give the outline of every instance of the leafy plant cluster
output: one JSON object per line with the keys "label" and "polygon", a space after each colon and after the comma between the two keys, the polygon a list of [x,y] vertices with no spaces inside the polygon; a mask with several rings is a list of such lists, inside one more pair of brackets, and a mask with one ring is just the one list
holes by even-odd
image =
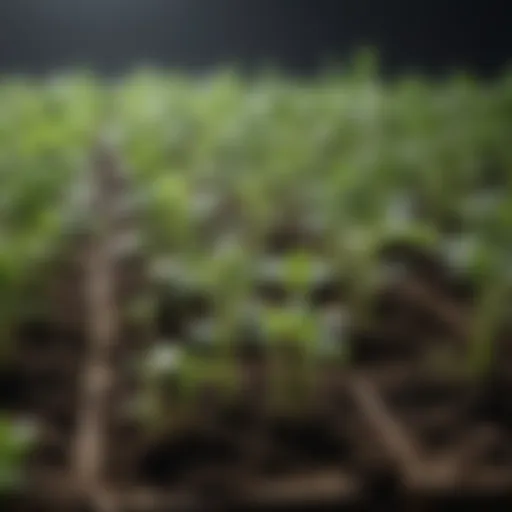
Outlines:
{"label": "leafy plant cluster", "polygon": [[478,297],[470,362],[477,372],[488,366],[495,330],[510,309],[512,206],[512,75],[507,73],[487,84],[462,73],[440,80],[410,76],[384,81],[371,54],[362,54],[350,67],[308,80],[291,80],[271,71],[250,82],[231,70],[201,79],[144,70],[111,85],[79,73],[41,83],[11,78],[0,83],[0,308],[2,336],[5,341],[33,293],[26,292],[42,277],[40,262],[55,248],[64,229],[77,229],[75,207],[64,200],[99,132],[107,133],[116,143],[131,172],[136,198],[144,206],[144,241],[152,261],[159,304],[167,300],[178,318],[163,336],[174,355],[155,359],[169,362],[169,374],[177,374],[182,390],[194,390],[207,376],[229,392],[236,388],[238,352],[248,349],[266,352],[275,368],[302,368],[302,375],[313,375],[327,361],[349,358],[347,307],[353,320],[363,321],[375,291],[395,274],[379,262],[380,251],[391,241],[402,240],[423,250],[437,252],[456,269],[468,273],[477,284]]}
{"label": "leafy plant cluster", "polygon": [[[388,280],[397,278],[396,270],[385,267],[379,258],[383,248],[393,241],[402,241],[449,262],[455,272],[470,276],[478,292],[469,330],[471,340],[467,363],[471,372],[481,374],[490,368],[497,329],[510,313],[512,228],[512,74],[484,84],[462,72],[441,80],[410,76],[392,81],[382,79],[371,55],[363,54],[347,72],[328,72],[323,77],[307,81],[291,81],[272,72],[249,83],[230,70],[205,81],[147,71],[132,76],[117,89],[115,105],[116,133],[133,171],[133,177],[147,213],[146,241],[156,261],[162,262],[154,279],[182,305],[200,295],[212,308],[194,317],[170,336],[184,363],[176,363],[171,373],[190,376],[189,364],[202,364],[201,352],[207,344],[211,369],[219,360],[224,378],[227,349],[257,338],[283,374],[283,365],[319,370],[318,361],[349,357],[345,308],[350,308],[352,318],[363,322],[374,293]],[[315,297],[326,281],[330,295],[320,306]],[[197,371],[197,381],[208,372]],[[300,359],[290,356],[290,346]]]}
{"label": "leafy plant cluster", "polygon": [[0,85],[0,350],[8,352],[13,328],[19,317],[35,307],[34,300],[38,296],[45,269],[42,265],[56,249],[65,228],[74,228],[66,225],[71,219],[69,201],[66,200],[71,182],[85,163],[86,152],[91,145],[97,112],[94,88],[84,78],[77,76],[64,81],[56,80],[43,84],[15,78],[4,79]]}

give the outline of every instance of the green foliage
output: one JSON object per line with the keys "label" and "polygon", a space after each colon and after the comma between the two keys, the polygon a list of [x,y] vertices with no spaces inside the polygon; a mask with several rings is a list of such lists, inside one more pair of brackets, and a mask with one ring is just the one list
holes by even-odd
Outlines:
{"label": "green foliage", "polygon": [[296,307],[274,307],[266,310],[262,319],[264,331],[270,342],[278,346],[289,345],[298,349],[306,356],[308,351],[315,342],[317,331],[317,326],[314,316],[308,313],[307,309]]}
{"label": "green foliage", "polygon": [[35,441],[35,432],[31,424],[21,424],[4,415],[0,419],[0,494],[7,494],[18,490],[23,483],[24,469],[24,464],[27,456]]}
{"label": "green foliage", "polygon": [[13,327],[25,315],[30,314],[28,303],[43,303],[42,283],[46,276],[44,265],[59,246],[63,232],[74,216],[73,207],[66,198],[72,178],[78,175],[97,130],[101,94],[97,82],[90,77],[78,74],[66,77],[57,77],[44,83],[5,77],[0,85],[0,351],[4,356],[1,364],[8,364]]}
{"label": "green foliage", "polygon": [[[0,83],[0,341],[5,348],[32,286],[41,278],[41,263],[57,248],[63,231],[78,212],[64,200],[70,183],[76,181],[99,130],[107,124],[128,164],[145,210],[145,238],[154,258],[180,260],[179,268],[162,280],[175,298],[197,289],[214,300],[215,347],[235,338],[241,308],[253,298],[252,282],[261,261],[268,257],[268,240],[278,225],[300,228],[299,240],[282,255],[278,278],[301,307],[285,304],[255,316],[265,331],[270,349],[292,342],[310,362],[324,337],[315,310],[305,300],[313,281],[323,272],[350,283],[348,303],[363,315],[383,276],[378,264],[379,251],[388,241],[404,240],[416,246],[445,250],[454,264],[467,270],[476,279],[483,298],[475,319],[473,360],[488,360],[486,349],[499,316],[493,311],[510,306],[511,273],[504,262],[510,260],[512,224],[512,74],[485,83],[461,73],[437,81],[411,76],[386,81],[380,78],[376,56],[368,50],[342,72],[332,69],[321,77],[300,82],[270,72],[248,83],[231,70],[201,79],[142,70],[110,86],[84,73],[42,82],[9,78]],[[199,374],[209,374],[196,354],[187,353],[182,376],[184,390],[193,388]],[[458,239],[471,240],[473,249],[453,250]],[[448,227],[452,220],[458,226],[456,234]]]}

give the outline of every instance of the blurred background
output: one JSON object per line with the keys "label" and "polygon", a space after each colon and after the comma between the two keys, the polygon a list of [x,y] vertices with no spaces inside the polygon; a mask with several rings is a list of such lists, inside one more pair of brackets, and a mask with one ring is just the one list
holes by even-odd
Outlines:
{"label": "blurred background", "polygon": [[390,72],[421,69],[433,74],[456,66],[487,75],[501,69],[509,57],[512,40],[510,27],[511,7],[508,2],[496,0],[464,2],[435,0],[406,1],[402,0],[317,0],[243,0],[91,0],[87,2],[59,0],[2,0],[0,7],[0,69],[5,72],[46,72],[65,67],[86,65],[110,73],[125,71],[142,63],[169,66],[195,72],[226,64],[234,64],[249,71],[271,63],[294,73],[310,73],[332,61],[346,58],[359,46],[373,45],[379,49],[386,69]]}

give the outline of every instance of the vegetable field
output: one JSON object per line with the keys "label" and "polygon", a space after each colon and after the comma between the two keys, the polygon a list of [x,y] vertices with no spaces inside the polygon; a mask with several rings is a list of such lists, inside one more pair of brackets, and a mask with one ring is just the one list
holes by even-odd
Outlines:
{"label": "vegetable field", "polygon": [[475,502],[494,510],[508,510],[512,502],[512,74],[485,83],[462,73],[436,81],[412,76],[383,81],[372,60],[363,57],[346,70],[299,82],[269,72],[249,81],[230,71],[200,79],[143,70],[112,84],[80,73],[44,80],[4,78],[0,85],[0,492],[1,510],[140,512],[224,510],[442,510]]}

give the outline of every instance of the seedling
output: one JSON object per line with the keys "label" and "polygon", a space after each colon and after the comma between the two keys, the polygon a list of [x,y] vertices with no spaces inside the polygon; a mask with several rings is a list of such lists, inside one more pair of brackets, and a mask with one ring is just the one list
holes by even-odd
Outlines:
{"label": "seedling", "polygon": [[286,286],[290,288],[294,294],[302,297],[306,295],[311,288],[315,285],[326,280],[328,276],[328,267],[324,262],[316,260],[304,252],[298,252],[293,254],[286,260],[284,269]]}
{"label": "seedling", "polygon": [[148,427],[159,429],[171,428],[196,417],[201,411],[196,409],[202,393],[209,390],[221,401],[230,401],[235,397],[238,391],[238,375],[235,367],[229,358],[213,355],[204,355],[188,349],[183,343],[172,343],[168,342],[155,348],[146,361],[142,370],[146,389],[141,397],[141,413],[148,423]]}
{"label": "seedling", "polygon": [[148,197],[151,213],[150,221],[152,226],[157,229],[153,238],[158,247],[163,247],[167,249],[176,249],[187,251],[193,249],[195,241],[195,229],[191,210],[193,193],[190,188],[190,184],[186,177],[180,174],[170,172],[162,173],[160,178],[154,182]]}
{"label": "seedling", "polygon": [[272,308],[264,311],[263,323],[264,333],[269,341],[269,355],[272,367],[272,392],[276,399],[276,404],[277,409],[294,407],[307,401],[315,380],[316,358],[320,336],[320,330],[315,317],[302,308],[293,306],[286,308]]}
{"label": "seedling", "polygon": [[216,312],[228,322],[232,313],[239,303],[247,295],[251,282],[251,276],[250,267],[252,263],[251,258],[236,236],[231,236],[220,241],[213,253],[200,259],[198,267],[196,271],[205,289],[209,290],[214,299]]}
{"label": "seedling", "polygon": [[298,301],[308,301],[315,290],[327,283],[332,276],[330,267],[326,261],[315,257],[305,252],[295,252],[283,257],[264,258],[259,266],[257,282],[267,298]]}
{"label": "seedling", "polygon": [[0,495],[5,496],[20,491],[25,481],[25,465],[28,454],[36,442],[37,434],[33,424],[25,422],[21,422],[4,415],[0,419]]}
{"label": "seedling", "polygon": [[[497,272],[495,267],[490,274],[480,293],[476,306],[476,311],[470,323],[471,328],[470,333],[468,359],[467,363],[470,371],[478,378],[487,376],[497,362],[495,358],[496,337],[506,317],[509,306],[510,284],[505,275]],[[497,269],[503,269],[503,265],[496,265]]]}

